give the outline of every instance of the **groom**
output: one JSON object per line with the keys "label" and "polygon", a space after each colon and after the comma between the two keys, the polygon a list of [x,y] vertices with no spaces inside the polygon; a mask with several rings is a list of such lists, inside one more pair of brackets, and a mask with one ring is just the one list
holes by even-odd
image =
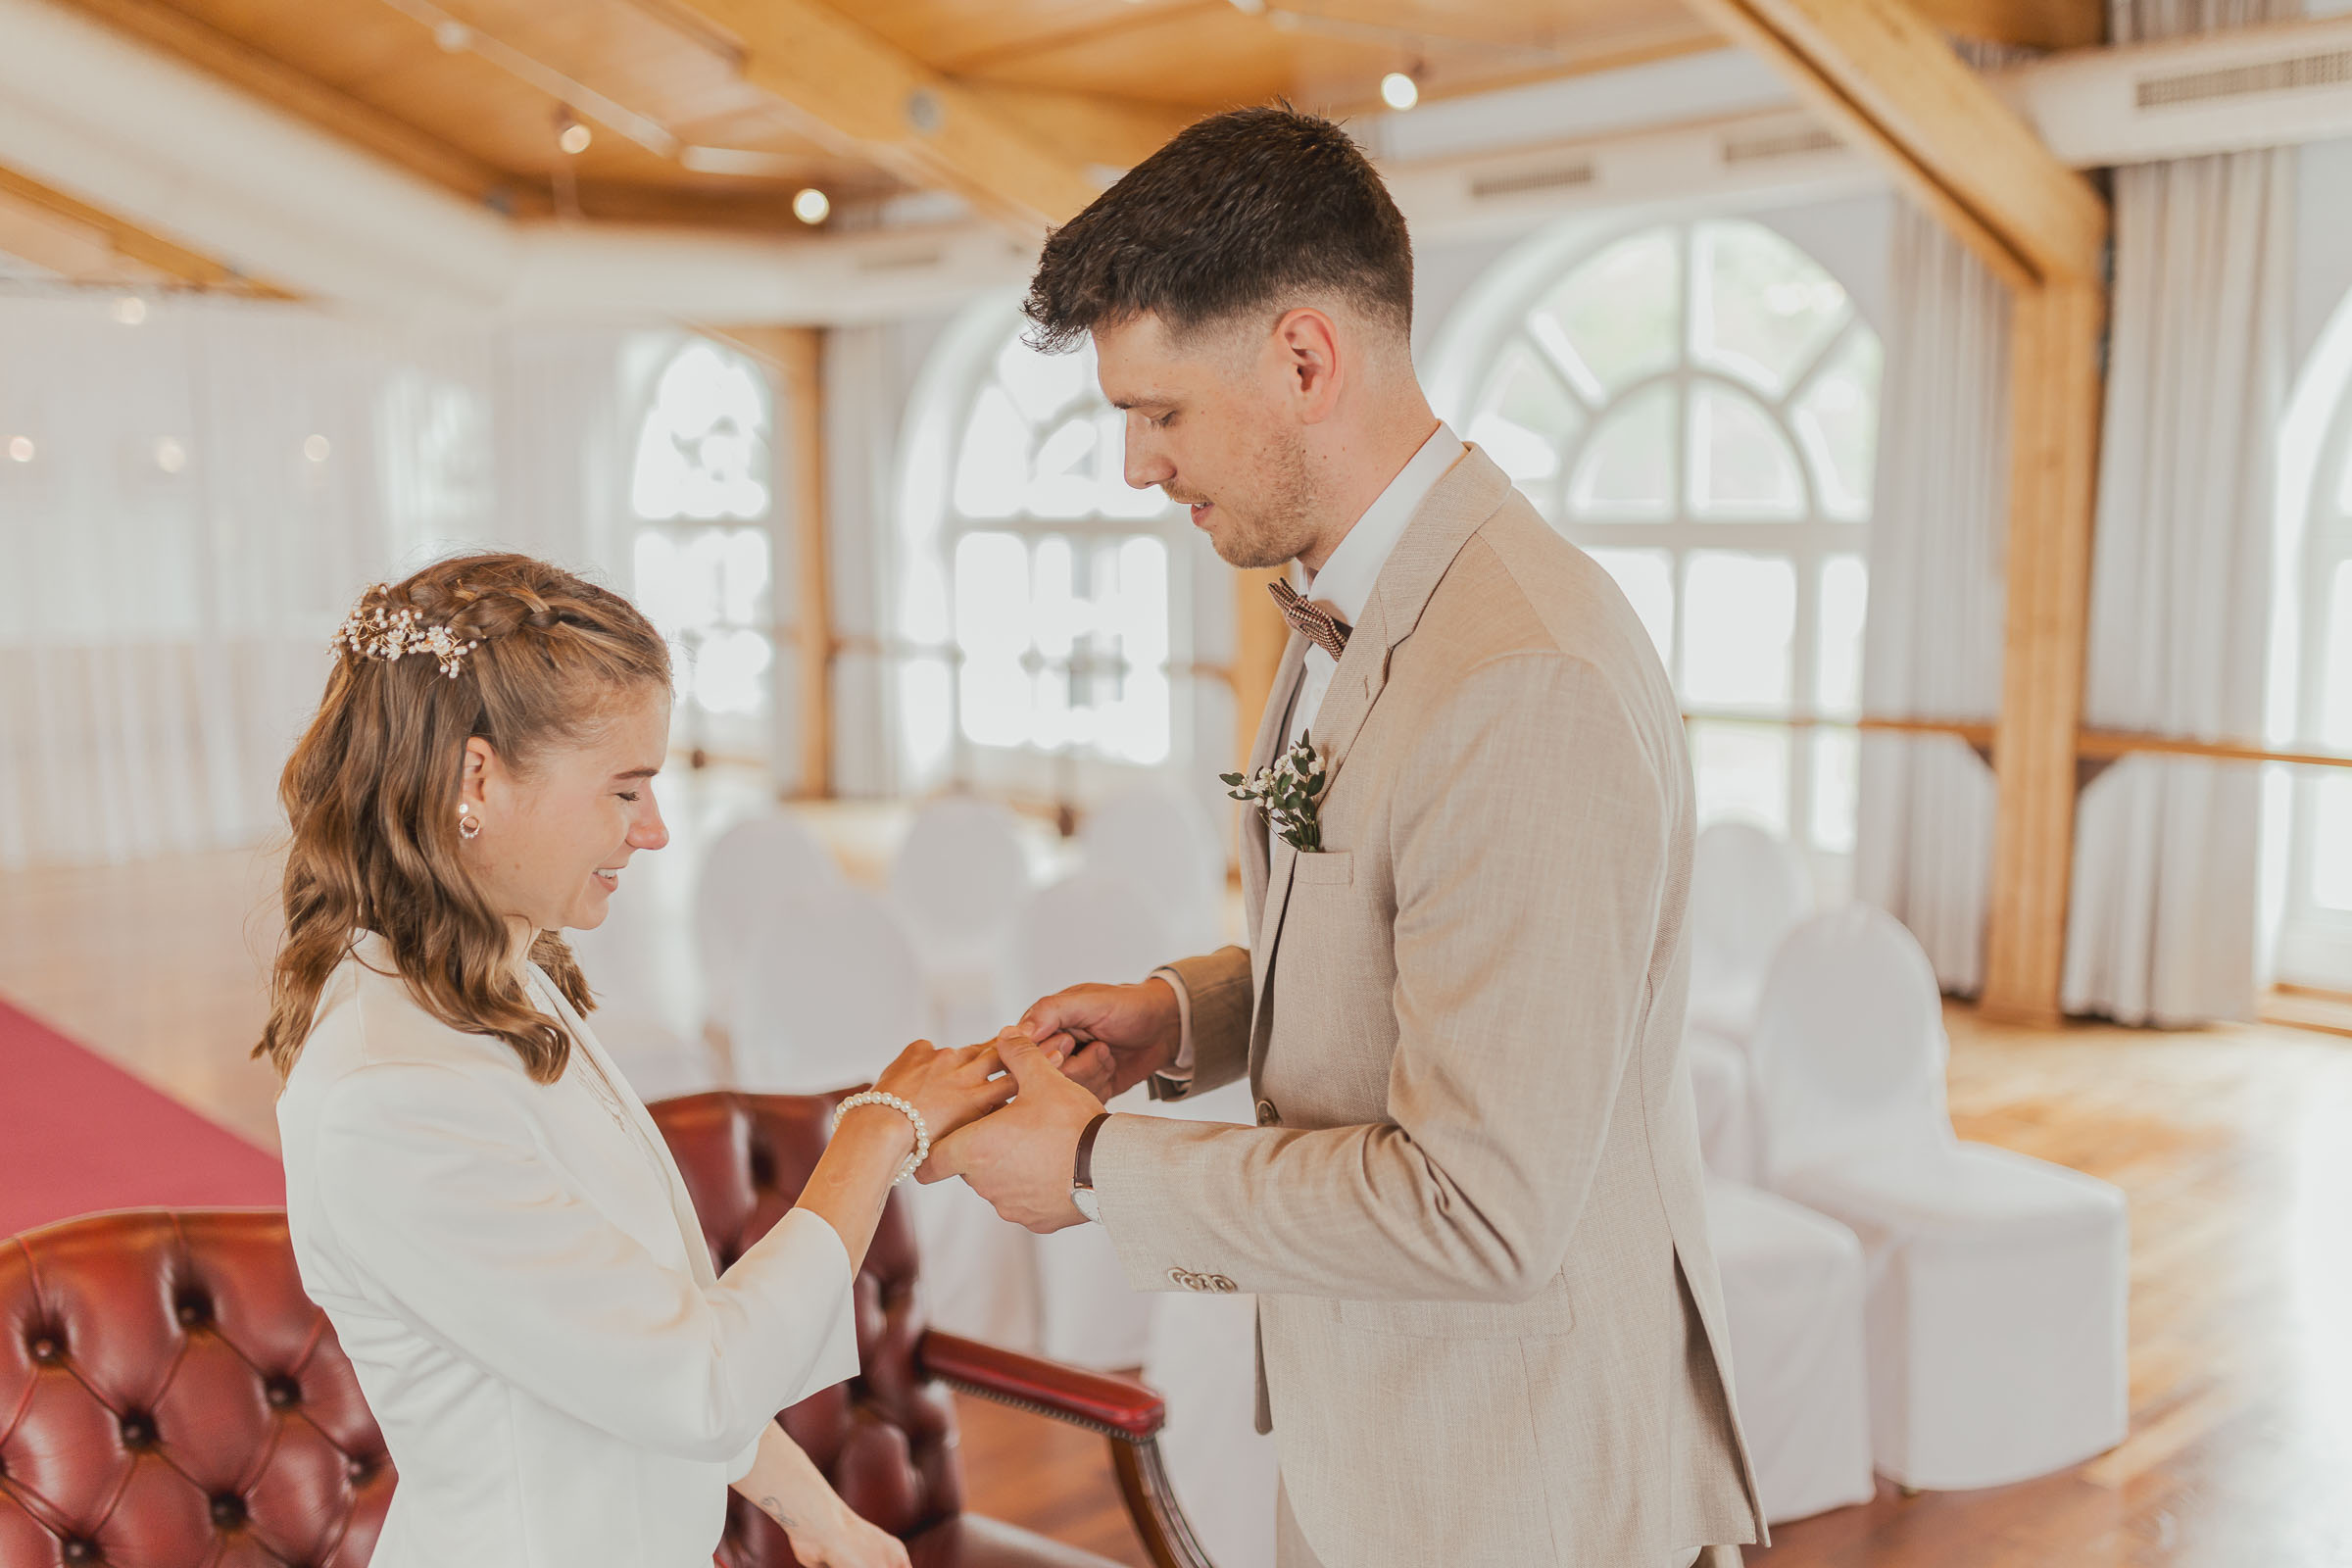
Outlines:
{"label": "groom", "polygon": [[[1050,346],[1093,334],[1103,393],[1126,414],[1126,478],[1186,503],[1223,560],[1247,568],[1300,563],[1308,581],[1249,765],[1251,773],[1309,744],[1325,786],[1286,827],[1250,812],[1241,835],[1250,945],[1180,961],[1138,984],[1080,986],[1037,1002],[1003,1047],[1020,1098],[944,1143],[925,1178],[960,1174],[1004,1215],[1040,1231],[1099,1219],[1137,1289],[1254,1293],[1259,1311],[1260,1423],[1278,1438],[1283,1567],[1672,1568],[1736,1561],[1763,1525],[1733,1405],[1721,1294],[1706,1235],[1694,1116],[1681,1055],[1693,803],[1678,707],[1643,627],[1606,572],[1550,529],[1496,466],[1432,416],[1410,360],[1411,256],[1405,225],[1370,164],[1335,124],[1284,109],[1248,109],[1195,123],[1049,239],[1025,308]],[[1257,1101],[1255,1128],[1103,1112],[1100,1100],[1149,1078],[1155,1099],[1183,1098],[1248,1074]]]}

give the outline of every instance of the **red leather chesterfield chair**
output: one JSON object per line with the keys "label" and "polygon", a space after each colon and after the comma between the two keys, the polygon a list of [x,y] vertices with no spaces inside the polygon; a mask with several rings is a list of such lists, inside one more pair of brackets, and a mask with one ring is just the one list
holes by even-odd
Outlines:
{"label": "red leather chesterfield chair", "polygon": [[[397,1480],[378,1432],[326,1319],[302,1292],[279,1210],[132,1210],[65,1221],[0,1243],[0,1568],[113,1563],[162,1568],[365,1568]],[[1210,1568],[1167,1488],[1154,1438],[1165,1413],[1159,1397],[1137,1386],[924,1329],[916,1301],[917,1262],[908,1215],[894,1199],[856,1285],[861,1376],[782,1412],[784,1425],[860,1513],[906,1539],[915,1568],[1104,1568],[1104,1560],[963,1510],[950,1386],[1070,1421],[1106,1436],[1131,1515],[1155,1568]],[[787,1209],[821,1150],[834,1098],[712,1094],[661,1102],[652,1107],[691,1191],[715,1260],[722,1269]],[[732,1494],[719,1568],[785,1568],[796,1563],[781,1529]]]}

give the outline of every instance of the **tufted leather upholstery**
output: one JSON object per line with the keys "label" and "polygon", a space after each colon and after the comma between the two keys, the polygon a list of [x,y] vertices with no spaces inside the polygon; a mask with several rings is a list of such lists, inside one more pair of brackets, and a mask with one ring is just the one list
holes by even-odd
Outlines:
{"label": "tufted leather upholstery", "polygon": [[102,1561],[146,1564],[288,1564],[300,1568],[361,1568],[370,1555],[396,1481],[378,1432],[324,1315],[304,1295],[279,1210],[139,1211],[66,1221],[0,1243],[0,1568]]}
{"label": "tufted leather upholstery", "polygon": [[[108,1562],[151,1568],[365,1568],[396,1482],[378,1431],[325,1317],[302,1292],[281,1210],[133,1210],[69,1220],[0,1243],[0,1568]],[[861,1375],[782,1412],[785,1427],[855,1508],[907,1541],[915,1568],[1110,1568],[1102,1559],[963,1511],[953,1401],[940,1376],[1137,1441],[1157,1430],[1160,1401],[1134,1386],[923,1332],[916,1292],[917,1259],[907,1211],[893,1198],[855,1289]],[[788,1209],[822,1150],[834,1098],[710,1093],[652,1106],[688,1185],[715,1261],[723,1270]],[[721,1568],[792,1568],[797,1562],[780,1528],[731,1494]]]}
{"label": "tufted leather upholstery", "polygon": [[[923,1328],[915,1295],[917,1268],[912,1228],[905,1203],[893,1195],[854,1289],[861,1375],[826,1390],[782,1413],[783,1425],[856,1510],[891,1532],[908,1539],[959,1513],[963,1504],[950,1391],[919,1373],[915,1349]],[[659,1102],[650,1108],[683,1174],[716,1266],[723,1271],[788,1211],[825,1146],[834,1097],[758,1096],[713,1092]],[[794,1562],[781,1530],[743,1499],[732,1494],[721,1559],[733,1568],[767,1568]]]}

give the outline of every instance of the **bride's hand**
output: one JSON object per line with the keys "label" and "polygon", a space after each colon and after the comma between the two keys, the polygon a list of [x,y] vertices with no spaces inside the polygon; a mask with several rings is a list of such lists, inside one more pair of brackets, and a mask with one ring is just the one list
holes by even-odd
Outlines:
{"label": "bride's hand", "polygon": [[786,1532],[795,1557],[807,1568],[909,1568],[909,1558],[902,1542],[867,1521],[837,1499],[825,1517],[795,1528],[788,1526]]}
{"label": "bride's hand", "polygon": [[993,1042],[956,1049],[935,1049],[926,1041],[915,1041],[879,1076],[875,1089],[895,1094],[912,1103],[923,1118],[934,1145],[964,1125],[1009,1102],[1017,1086],[1004,1070]]}

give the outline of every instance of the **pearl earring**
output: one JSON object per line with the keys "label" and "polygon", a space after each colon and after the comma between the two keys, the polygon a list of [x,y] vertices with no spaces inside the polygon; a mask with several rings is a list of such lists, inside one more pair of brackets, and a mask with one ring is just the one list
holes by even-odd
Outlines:
{"label": "pearl earring", "polygon": [[459,829],[462,839],[471,841],[477,838],[481,830],[480,822],[468,814],[467,808],[462,803],[459,808]]}

